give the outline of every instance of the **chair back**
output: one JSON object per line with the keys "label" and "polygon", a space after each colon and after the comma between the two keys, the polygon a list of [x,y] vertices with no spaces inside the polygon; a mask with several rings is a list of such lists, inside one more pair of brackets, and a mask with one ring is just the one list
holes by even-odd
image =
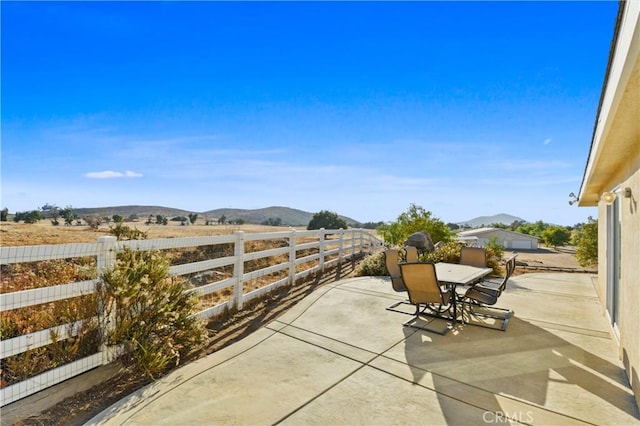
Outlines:
{"label": "chair back", "polygon": [[399,265],[403,281],[408,293],[410,302],[414,304],[431,304],[435,303],[445,305],[449,303],[450,293],[442,291],[437,277],[434,263],[413,262],[411,263],[402,263]]}
{"label": "chair back", "polygon": [[388,273],[391,278],[392,284],[393,289],[398,292],[402,292],[407,291],[402,279],[399,264],[399,251],[396,249],[389,249],[384,252],[385,258],[385,265]]}
{"label": "chair back", "polygon": [[462,247],[461,250],[460,260],[460,264],[483,268],[486,267],[486,249],[481,247]]}
{"label": "chair back", "polygon": [[510,277],[515,269],[515,259],[517,255],[513,255],[513,256],[506,261],[505,270],[506,268],[505,275],[500,285],[497,291],[498,298],[505,289],[508,281]]}
{"label": "chair back", "polygon": [[507,282],[508,280],[515,270],[516,264],[516,255],[511,256],[506,262],[506,272],[504,280],[502,285],[501,286],[501,291],[503,291],[506,287]]}
{"label": "chair back", "polygon": [[515,270],[516,266],[516,258],[517,254],[509,258],[506,263],[506,271],[508,278],[512,275]]}
{"label": "chair back", "polygon": [[405,246],[405,258],[406,262],[418,262],[418,250],[416,247],[412,246]]}

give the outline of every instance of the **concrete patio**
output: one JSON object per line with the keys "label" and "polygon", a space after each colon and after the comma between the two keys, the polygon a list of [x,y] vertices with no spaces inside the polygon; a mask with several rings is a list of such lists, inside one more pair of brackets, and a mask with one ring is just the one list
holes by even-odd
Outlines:
{"label": "concrete patio", "polygon": [[[554,273],[515,276],[498,304],[516,311],[506,332],[459,324],[444,336],[401,326],[408,316],[384,308],[404,295],[392,291],[388,277],[366,277],[346,279],[321,288],[277,320],[232,346],[184,367],[100,413],[89,424],[134,425],[242,424],[247,425],[288,424],[350,425],[519,423],[545,425],[585,424],[640,425],[640,415],[618,356],[617,346],[600,307],[590,275]],[[443,327],[436,319],[428,326]]]}

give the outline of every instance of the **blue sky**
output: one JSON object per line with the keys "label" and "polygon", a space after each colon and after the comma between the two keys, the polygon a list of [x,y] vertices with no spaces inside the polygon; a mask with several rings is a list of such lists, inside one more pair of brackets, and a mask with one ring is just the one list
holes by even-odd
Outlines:
{"label": "blue sky", "polygon": [[167,206],[197,212],[226,207],[253,209],[277,205],[310,211],[331,210],[363,222],[393,220],[415,202],[446,222],[457,222],[483,215],[509,213],[527,220],[572,225],[597,215],[596,209],[568,206],[569,192],[578,192],[587,158],[617,12],[617,1],[601,2],[113,2],[2,2],[2,112],[2,205],[12,212],[36,209],[47,203],[78,208],[133,204]]}

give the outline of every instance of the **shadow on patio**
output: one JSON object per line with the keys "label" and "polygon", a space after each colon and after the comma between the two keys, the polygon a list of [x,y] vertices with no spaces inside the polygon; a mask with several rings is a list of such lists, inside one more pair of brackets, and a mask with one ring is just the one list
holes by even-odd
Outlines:
{"label": "shadow on patio", "polygon": [[407,424],[471,424],[517,422],[532,424],[640,424],[640,415],[619,358],[615,340],[611,336],[588,274],[525,274],[513,278],[499,303],[516,311],[506,332],[460,324],[444,336],[401,326],[407,316],[383,309],[392,301],[403,297],[392,290],[388,278],[374,277],[351,278],[319,289],[281,317],[240,342],[185,367],[106,410],[90,422],[102,424]]}

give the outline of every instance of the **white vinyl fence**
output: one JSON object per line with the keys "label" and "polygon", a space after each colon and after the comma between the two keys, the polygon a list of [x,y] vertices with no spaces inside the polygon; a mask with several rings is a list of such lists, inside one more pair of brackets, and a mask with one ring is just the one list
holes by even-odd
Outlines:
{"label": "white vinyl fence", "polygon": [[[203,319],[214,317],[229,309],[242,309],[243,304],[263,295],[283,285],[295,285],[297,280],[348,260],[354,260],[359,256],[372,253],[382,247],[382,242],[373,234],[361,229],[337,230],[322,230],[294,231],[250,234],[239,231],[227,236],[173,238],[146,240],[118,241],[112,236],[99,237],[95,243],[7,247],[0,247],[0,265],[95,256],[98,272],[115,265],[116,253],[126,247],[138,250],[166,250],[170,249],[191,250],[206,246],[224,245],[233,247],[233,255],[171,266],[170,274],[203,277],[197,286],[186,291],[197,292],[201,297],[227,289],[228,299],[197,313],[197,317]],[[0,406],[6,405],[111,361],[106,350],[53,369],[18,383],[12,384],[0,389]],[[100,278],[20,291],[0,293],[0,312],[4,313],[12,310],[65,300],[93,293]],[[0,341],[0,350],[3,368],[7,358],[38,348],[53,344],[52,336],[73,336],[81,321],[5,339]],[[284,255],[289,260],[245,273],[245,263],[261,259]],[[286,270],[287,274],[275,281],[249,291],[245,290],[245,283]],[[250,252],[245,252],[247,243],[252,241],[279,241],[282,247]],[[234,270],[232,274],[205,273],[224,267]]]}

